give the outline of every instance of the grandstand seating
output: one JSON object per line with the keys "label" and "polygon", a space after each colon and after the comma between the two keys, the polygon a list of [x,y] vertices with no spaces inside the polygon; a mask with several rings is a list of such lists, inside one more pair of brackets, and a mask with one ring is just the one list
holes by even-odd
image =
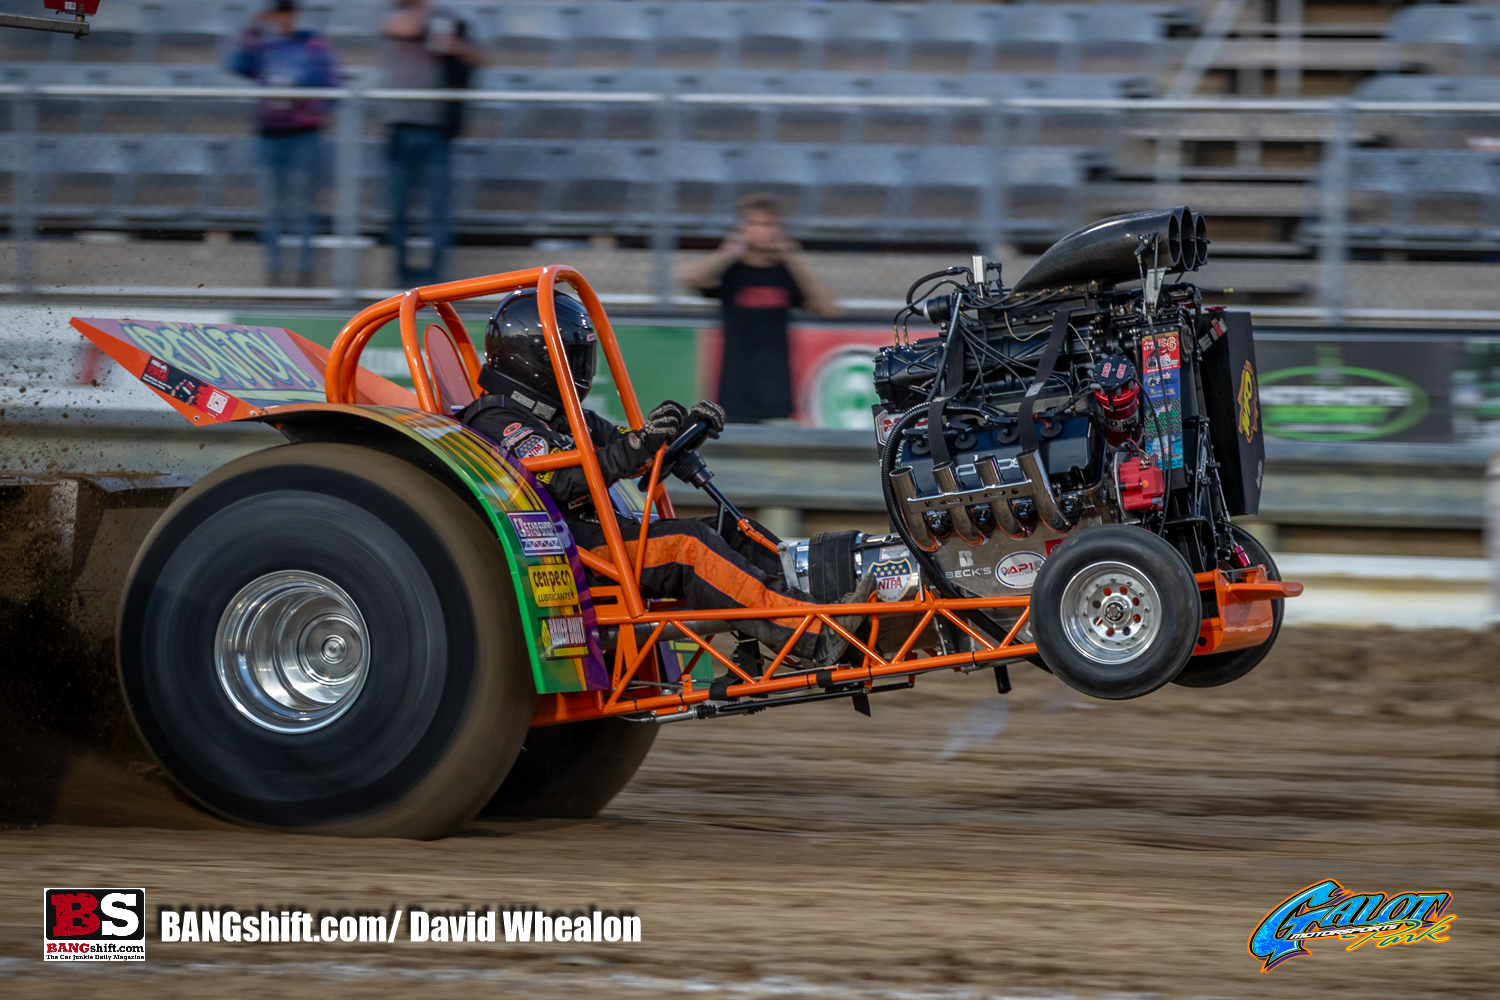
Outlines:
{"label": "grandstand seating", "polygon": [[[592,67],[631,68],[666,67],[727,68],[765,66],[810,69],[989,71],[1002,69],[1070,72],[1088,68],[1154,73],[1159,68],[1169,27],[1190,17],[1191,7],[1140,3],[981,5],[960,3],[894,4],[862,0],[812,5],[803,0],[503,0],[448,0],[469,25],[471,36],[495,64],[539,68]],[[234,35],[260,8],[254,0],[109,0],[94,19],[91,35],[68,46],[51,45],[51,61],[213,63],[221,60]],[[378,60],[377,38],[383,6],[376,0],[308,0],[303,15],[305,23],[327,35],[346,63],[365,64]],[[15,49],[25,43],[9,37],[0,59],[35,61]],[[0,9],[31,10],[20,0],[3,0]],[[1111,65],[1089,67],[1096,58]],[[45,43],[31,39],[32,51]]]}
{"label": "grandstand seating", "polygon": [[[1021,194],[1010,229],[1018,237],[1047,238],[1080,223],[1084,181],[1107,162],[1100,150],[1088,147],[1038,147],[998,151],[982,146],[903,146],[852,144],[678,142],[671,145],[461,139],[455,148],[455,224],[460,231],[611,232],[649,233],[663,183],[673,226],[684,234],[717,234],[731,219],[734,196],[750,189],[777,191],[796,207],[801,232],[822,238],[964,238],[974,236],[979,207],[987,191],[1005,186]],[[38,179],[38,217],[56,224],[107,227],[244,228],[257,218],[253,137],[94,134],[38,135],[32,161]],[[382,140],[365,139],[359,163],[363,180],[362,221],[377,228],[384,220]],[[18,169],[13,145],[0,151],[0,173]]]}
{"label": "grandstand seating", "polygon": [[[459,231],[646,232],[657,205],[666,205],[679,232],[709,234],[730,220],[734,196],[754,187],[781,191],[797,208],[803,232],[843,238],[871,235],[953,238],[974,232],[981,209],[1006,185],[1019,192],[1014,232],[1045,239],[1080,222],[1083,182],[1110,162],[1109,141],[1118,131],[1119,112],[1010,112],[1007,128],[987,127],[984,109],[679,104],[666,132],[658,105],[591,101],[591,94],[641,93],[990,98],[1036,95],[1114,97],[1141,92],[1148,82],[1131,74],[950,74],[716,70],[491,70],[482,71],[475,85],[489,92],[565,91],[580,94],[577,102],[534,104],[497,99],[474,102],[455,156],[455,223]],[[243,227],[255,217],[251,102],[58,96],[42,100],[45,118],[75,133],[43,140],[36,168],[63,179],[43,186],[41,215],[60,224]],[[216,85],[242,82],[214,66],[41,63],[0,68],[0,83],[78,83],[130,86]],[[383,222],[383,148],[372,134],[361,151],[363,224],[376,228]],[[88,188],[89,197],[54,195]],[[822,116],[810,125],[793,119]]]}
{"label": "grandstand seating", "polygon": [[[1258,113],[1128,115],[1118,111],[990,111],[972,107],[815,106],[774,100],[783,96],[1007,99],[1027,96],[1099,98],[1150,96],[1168,79],[1169,33],[1203,13],[1196,2],[888,3],[863,0],[444,0],[463,15],[487,59],[473,86],[499,92],[570,91],[581,95],[568,103],[489,100],[471,104],[455,154],[455,226],[461,233],[647,233],[664,205],[678,234],[712,236],[729,220],[735,196],[753,187],[781,191],[797,208],[801,232],[830,239],[967,239],[995,204],[1008,232],[1034,241],[1055,237],[1094,210],[1091,193],[1144,192],[1163,182],[1196,207],[1215,198],[1245,217],[1311,216],[1325,116]],[[36,171],[45,177],[38,213],[60,225],[247,228],[256,218],[253,116],[247,101],[60,98],[44,99]],[[1500,115],[1440,118],[1368,113],[1354,121],[1351,151],[1351,241],[1373,247],[1478,245],[1499,240],[1500,168],[1487,143],[1500,136]],[[263,6],[262,0],[106,0],[85,40],[12,32],[0,37],[0,83],[209,86],[244,83],[221,69],[236,32]],[[1388,73],[1360,83],[1353,96],[1370,101],[1500,100],[1500,78],[1484,76],[1500,37],[1500,7],[1420,3],[1395,10],[1380,50],[1394,53]],[[329,36],[353,82],[378,86],[382,0],[303,0],[303,22]],[[360,155],[363,227],[383,225],[383,143],[372,113]],[[1279,56],[1272,35],[1250,43],[1239,29],[1214,64],[1257,74]],[[607,102],[589,97],[625,93],[738,94],[740,104]],[[1377,65],[1359,40],[1362,61],[1326,63],[1350,83]],[[0,0],[0,10],[31,13],[36,0]],[[1304,54],[1339,44],[1313,32]],[[0,174],[16,164],[0,141]]]}
{"label": "grandstand seating", "polygon": [[[1120,124],[1118,112],[1012,113],[1000,127],[980,109],[678,104],[666,117],[654,106],[581,100],[573,104],[488,101],[470,106],[466,136],[456,145],[456,225],[460,231],[644,231],[665,198],[680,231],[709,233],[729,220],[735,194],[760,186],[787,193],[806,217],[808,232],[962,235],[1014,171],[1028,234],[1053,236],[1078,220],[1082,182],[1108,160]],[[1041,7],[947,3],[901,5],[855,0],[827,5],[788,0],[450,0],[488,55],[474,86],[487,90],[1005,99],[1020,96],[1117,97],[1151,94],[1168,26],[1190,17],[1189,8],[1162,3],[1051,4]],[[44,182],[40,214],[60,224],[244,227],[255,219],[253,121],[248,103],[96,98],[46,98],[35,166]],[[109,0],[81,41],[0,39],[0,83],[207,87],[243,83],[221,69],[237,32],[261,7],[259,0]],[[302,23],[328,36],[346,70],[363,85],[378,85],[380,0],[305,0]],[[365,224],[383,219],[382,143],[371,130],[360,155]],[[29,0],[0,0],[0,9],[20,11]],[[1081,73],[1096,62],[1109,63],[1112,73]],[[1105,56],[1129,48],[1125,62]]]}
{"label": "grandstand seating", "polygon": [[1420,4],[1400,10],[1391,17],[1388,36],[1398,47],[1402,61],[1415,61],[1426,72],[1450,73],[1456,71],[1472,77],[1487,72],[1489,55],[1500,38],[1500,11],[1485,5],[1457,5]]}
{"label": "grandstand seating", "polygon": [[1353,95],[1357,100],[1374,101],[1485,101],[1489,102],[1500,101],[1500,77],[1457,77],[1389,74],[1370,78],[1356,88]]}
{"label": "grandstand seating", "polygon": [[490,142],[468,139],[459,141],[457,220],[475,229],[527,228],[588,233],[606,226],[617,232],[648,231],[659,182],[671,182],[670,204],[674,228],[689,234],[718,234],[731,219],[734,195],[751,189],[775,191],[795,207],[800,231],[827,239],[874,233],[891,238],[910,236],[961,238],[974,235],[977,208],[986,189],[1002,184],[1025,189],[1031,202],[1050,200],[1061,208],[1041,217],[1028,216],[1016,222],[1016,231],[1031,236],[1052,234],[1079,221],[1081,184],[1103,162],[1099,150],[1071,146],[996,152],[983,147],[913,147],[870,144],[734,143],[680,142],[665,148],[636,144],[564,144],[524,141]]}
{"label": "grandstand seating", "polygon": [[1500,238],[1500,154],[1467,150],[1361,149],[1350,151],[1349,173],[1351,200],[1350,244],[1354,246],[1417,248],[1492,245]]}

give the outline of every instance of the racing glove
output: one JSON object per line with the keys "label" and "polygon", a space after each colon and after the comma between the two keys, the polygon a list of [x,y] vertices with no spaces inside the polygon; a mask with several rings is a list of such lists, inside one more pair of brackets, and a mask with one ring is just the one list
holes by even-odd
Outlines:
{"label": "racing glove", "polygon": [[681,404],[671,400],[666,400],[654,408],[648,415],[644,426],[639,433],[641,438],[643,448],[646,452],[653,453],[663,445],[675,439],[679,433],[688,414]]}
{"label": "racing glove", "polygon": [[700,421],[706,424],[708,429],[707,434],[709,438],[718,439],[725,426],[726,413],[720,405],[712,401],[700,401],[687,414],[683,421],[683,425],[690,425]]}

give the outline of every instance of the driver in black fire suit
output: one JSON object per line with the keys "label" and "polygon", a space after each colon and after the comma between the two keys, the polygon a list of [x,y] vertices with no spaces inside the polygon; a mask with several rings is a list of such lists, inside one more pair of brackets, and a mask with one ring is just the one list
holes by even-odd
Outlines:
{"label": "driver in black fire suit", "polygon": [[[485,362],[478,382],[487,393],[468,407],[458,418],[519,457],[531,457],[574,447],[538,313],[535,289],[513,292],[495,310],[485,329]],[[689,608],[786,607],[791,615],[816,602],[807,594],[786,584],[778,555],[733,529],[728,540],[715,529],[711,518],[659,518],[649,526],[641,579],[644,597],[684,599]],[[639,431],[614,425],[591,409],[583,412],[607,486],[648,472],[656,452],[694,422],[703,421],[714,438],[724,427],[724,411],[714,402],[701,402],[689,410],[670,400],[654,408]],[[605,537],[581,466],[544,472],[536,476],[564,513],[578,546],[608,559]],[[575,300],[557,292],[554,302],[569,371],[580,400],[589,392],[596,368],[597,338],[586,310]],[[836,631],[814,621],[792,651],[827,667],[838,661],[848,644]],[[760,619],[736,621],[736,629],[779,650],[799,624],[796,617],[784,620]],[[615,512],[630,559],[635,561],[641,523]],[[869,577],[843,601],[866,602],[874,585]],[[840,616],[839,625],[853,634],[863,621],[861,615]],[[755,528],[774,542],[776,538],[759,525]]]}

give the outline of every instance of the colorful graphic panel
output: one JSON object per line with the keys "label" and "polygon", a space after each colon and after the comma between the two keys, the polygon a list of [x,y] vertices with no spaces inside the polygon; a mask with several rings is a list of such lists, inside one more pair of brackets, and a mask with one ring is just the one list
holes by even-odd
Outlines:
{"label": "colorful graphic panel", "polygon": [[114,357],[111,345],[98,334],[141,352],[154,361],[153,370],[165,370],[179,376],[165,388],[145,379],[143,372],[134,372],[157,391],[178,393],[184,378],[258,408],[301,402],[325,401],[323,369],[307,356],[288,331],[279,328],[124,319],[91,318],[75,320],[74,324]]}
{"label": "colorful graphic panel", "polygon": [[438,450],[486,507],[494,529],[510,557],[513,581],[532,659],[538,694],[609,689],[609,674],[604,662],[596,618],[582,565],[565,519],[527,469],[488,439],[452,419],[418,410],[390,407],[359,407],[357,411],[393,426]]}
{"label": "colorful graphic panel", "polygon": [[1141,341],[1143,378],[1148,406],[1144,423],[1143,443],[1148,454],[1156,458],[1164,468],[1181,468],[1183,464],[1180,365],[1180,342],[1175,332],[1143,336]]}

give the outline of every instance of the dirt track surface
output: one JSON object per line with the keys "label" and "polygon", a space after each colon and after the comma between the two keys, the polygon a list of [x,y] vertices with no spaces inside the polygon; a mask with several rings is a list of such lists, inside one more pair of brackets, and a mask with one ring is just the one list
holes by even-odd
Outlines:
{"label": "dirt track surface", "polygon": [[[1087,701],[1033,668],[1018,669],[1007,712],[995,698],[990,675],[944,676],[874,700],[873,720],[840,703],[667,728],[637,779],[596,822],[482,823],[446,842],[354,841],[268,835],[227,828],[177,803],[161,786],[90,760],[76,763],[60,798],[62,824],[0,834],[0,994],[53,999],[61,983],[114,996],[262,996],[314,990],[320,997],[655,996],[955,997],[1150,994],[1178,997],[1322,996],[1383,997],[1492,996],[1500,985],[1500,860],[1496,757],[1500,744],[1499,640],[1488,636],[1289,631],[1270,662],[1239,684],[1202,692],[1174,687],[1130,703]],[[162,903],[325,909],[528,903],[550,908],[630,908],[643,917],[642,945],[171,945],[156,941],[154,908]],[[1355,952],[1328,941],[1262,976],[1244,941],[1268,909],[1299,889],[1328,877],[1360,892],[1451,891],[1455,916],[1451,941]],[[145,885],[152,912],[144,966],[46,967],[40,961],[42,887]]]}

